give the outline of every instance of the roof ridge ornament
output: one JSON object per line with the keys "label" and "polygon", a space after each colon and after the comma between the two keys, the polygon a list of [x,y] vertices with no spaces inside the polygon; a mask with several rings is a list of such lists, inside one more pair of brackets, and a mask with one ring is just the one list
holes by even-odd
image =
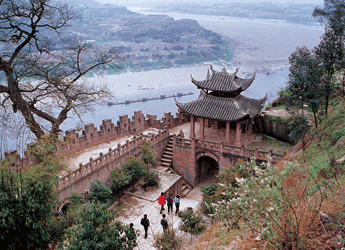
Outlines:
{"label": "roof ridge ornament", "polygon": [[211,79],[211,77],[209,69],[207,71],[207,80]]}
{"label": "roof ridge ornament", "polygon": [[234,74],[235,78],[239,70],[239,68],[236,68],[236,69]]}
{"label": "roof ridge ornament", "polygon": [[215,72],[213,68],[212,64],[210,64],[210,68],[212,72],[213,75]]}
{"label": "roof ridge ornament", "polygon": [[223,65],[222,73],[227,74],[228,74],[228,73],[225,68],[225,65]]}

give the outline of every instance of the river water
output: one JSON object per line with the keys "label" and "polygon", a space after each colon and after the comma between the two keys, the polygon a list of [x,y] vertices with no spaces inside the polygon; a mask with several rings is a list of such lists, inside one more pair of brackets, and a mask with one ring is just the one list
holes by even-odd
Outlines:
{"label": "river water", "polygon": [[[250,88],[244,92],[244,95],[255,98],[263,98],[267,93],[270,102],[277,96],[277,91],[284,86],[288,76],[288,56],[295,50],[296,46],[306,46],[311,48],[319,44],[319,38],[323,32],[323,28],[319,25],[307,25],[293,24],[277,20],[259,20],[253,19],[198,15],[190,15],[175,13],[168,14],[176,19],[187,18],[197,20],[200,25],[231,39],[235,42],[233,59],[230,63],[234,66],[226,69],[231,73],[239,66],[239,77],[247,78],[252,76],[256,71],[256,79]],[[102,78],[114,92],[116,99],[111,101],[121,101],[172,94],[191,91],[195,94],[186,96],[176,99],[180,102],[186,102],[197,99],[199,92],[191,82],[190,73],[197,80],[205,79],[210,63],[221,65],[223,62],[207,62],[197,66],[167,69],[144,72],[130,72],[109,77]],[[98,127],[103,119],[111,119],[116,124],[119,116],[125,114],[131,117],[135,111],[140,110],[145,114],[153,114],[161,118],[165,112],[177,113],[177,108],[173,98],[119,105],[109,106],[105,104],[95,106],[95,112],[82,115],[82,124],[76,115],[70,114],[70,118],[61,126],[61,130],[67,130],[84,124],[93,123]],[[8,149],[16,148],[15,143],[10,137],[6,143]],[[215,69],[221,70],[221,66],[215,65]],[[144,10],[134,9],[147,15]]]}
{"label": "river water", "polygon": [[[267,94],[271,102],[276,96],[280,88],[284,87],[288,76],[288,58],[297,46],[305,46],[312,48],[319,43],[319,39],[323,31],[323,27],[317,24],[313,25],[292,24],[284,21],[225,17],[219,16],[197,15],[174,13],[167,13],[175,19],[187,18],[197,20],[201,26],[227,37],[235,42],[234,57],[231,63],[233,67],[227,71],[231,72],[238,67],[240,76],[244,78],[251,77],[253,73],[257,72],[256,78],[253,84],[244,94],[254,98],[261,98]],[[114,90],[117,101],[129,100],[175,93],[192,91],[194,95],[179,98],[178,102],[186,102],[196,99],[199,93],[190,80],[190,73],[197,80],[205,79],[210,61],[198,66],[168,69],[145,72],[129,73],[114,76],[106,82]],[[125,114],[131,117],[135,111],[140,110],[145,114],[154,114],[161,118],[167,112],[176,113],[177,109],[174,98],[111,106],[102,106],[96,107],[96,112],[82,117],[84,123],[94,122],[96,126],[101,124],[101,120],[111,118],[115,123],[119,116]],[[74,118],[64,124],[61,128],[66,129],[74,127],[79,121]],[[141,86],[150,90],[127,91],[134,86]],[[144,9],[134,8],[130,10],[152,15]],[[218,71],[221,67],[214,66]],[[221,64],[223,62],[213,62]]]}

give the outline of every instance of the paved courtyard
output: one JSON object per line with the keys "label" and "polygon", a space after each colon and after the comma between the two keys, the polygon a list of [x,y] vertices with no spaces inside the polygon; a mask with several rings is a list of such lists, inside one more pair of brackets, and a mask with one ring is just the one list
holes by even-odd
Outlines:
{"label": "paved courtyard", "polygon": [[[159,188],[151,191],[141,191],[143,196],[142,198],[132,195],[130,195],[128,191],[121,199],[121,203],[115,207],[119,210],[119,215],[118,219],[126,224],[133,223],[135,229],[139,231],[140,234],[137,240],[138,245],[136,248],[137,250],[156,249],[153,246],[155,240],[163,231],[160,221],[162,217],[160,213],[160,207],[158,203],[158,197],[165,188],[163,184]],[[188,193],[185,198],[181,198],[180,212],[184,210],[188,207],[191,207],[195,211],[199,209],[202,199],[202,194],[200,190],[200,186],[215,182],[216,182],[216,177],[210,177],[210,178],[202,182]],[[176,230],[177,235],[187,240],[190,240],[190,235],[179,230],[178,229],[181,219],[175,215],[175,206],[173,213],[167,214],[167,206],[165,206],[165,211],[162,212],[166,214],[170,229],[171,228]],[[147,214],[150,221],[150,225],[147,239],[144,238],[144,229],[140,222],[144,214]],[[156,200],[151,200],[152,196],[156,196]],[[145,198],[149,196],[149,200]]]}

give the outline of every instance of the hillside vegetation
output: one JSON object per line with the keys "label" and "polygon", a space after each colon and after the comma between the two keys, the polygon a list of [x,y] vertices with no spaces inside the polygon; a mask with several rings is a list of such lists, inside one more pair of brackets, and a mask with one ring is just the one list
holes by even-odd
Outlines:
{"label": "hillside vegetation", "polygon": [[[305,137],[306,145],[304,153],[300,141],[286,157],[285,162],[281,162],[274,166],[257,166],[253,163],[244,163],[227,169],[218,176],[221,183],[213,196],[209,205],[215,208],[215,217],[219,219],[212,225],[207,230],[194,245],[185,249],[252,249],[256,246],[256,249],[342,249],[345,241],[344,225],[345,221],[345,206],[344,191],[345,177],[344,173],[345,157],[345,100],[339,96],[331,100],[328,116],[322,116],[321,122],[317,128],[313,127]],[[242,177],[247,180],[244,184],[240,181]]]}

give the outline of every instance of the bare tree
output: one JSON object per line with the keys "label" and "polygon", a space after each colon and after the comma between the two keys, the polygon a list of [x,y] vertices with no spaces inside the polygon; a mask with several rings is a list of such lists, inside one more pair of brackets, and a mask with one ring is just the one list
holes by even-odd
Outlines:
{"label": "bare tree", "polygon": [[[119,59],[116,54],[110,54],[107,49],[99,49],[88,43],[82,43],[73,37],[63,38],[65,29],[74,20],[78,18],[79,14],[66,4],[53,3],[49,0],[0,0],[0,73],[1,77],[0,88],[1,95],[0,100],[3,108],[7,110],[12,107],[13,112],[20,112],[29,128],[38,138],[47,133],[55,134],[60,131],[60,126],[67,118],[67,114],[72,110],[78,114],[92,108],[92,104],[110,96],[110,92],[106,86],[98,86],[86,84],[84,77],[91,71],[114,64],[115,60]],[[45,129],[46,122],[50,123],[49,129]]]}

